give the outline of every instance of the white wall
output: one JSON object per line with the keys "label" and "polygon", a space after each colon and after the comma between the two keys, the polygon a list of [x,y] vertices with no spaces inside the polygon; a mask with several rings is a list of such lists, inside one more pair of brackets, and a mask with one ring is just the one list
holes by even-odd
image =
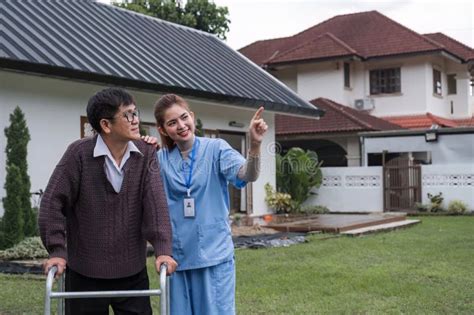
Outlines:
{"label": "white wall", "polygon": [[[426,83],[427,88],[426,93],[428,101],[427,107],[427,111],[439,116],[454,119],[464,118],[472,116],[471,100],[469,88],[470,88],[470,75],[465,65],[446,60],[440,57],[432,58],[427,62],[426,67],[427,82]],[[433,68],[441,71],[442,94],[441,96],[433,94]],[[448,95],[447,74],[456,74],[457,93]],[[452,106],[452,113],[451,110],[451,104]]]}
{"label": "white wall", "polygon": [[[0,123],[2,134],[0,138],[0,199],[5,196],[4,186],[6,157],[4,152],[6,144],[6,139],[2,132],[9,124],[9,115],[16,106],[20,106],[25,115],[32,140],[28,143],[28,170],[32,184],[31,191],[45,188],[52,172],[65,150],[68,144],[80,138],[80,116],[86,116],[86,104],[91,95],[106,87],[97,85],[30,75],[0,71],[0,106],[1,110]],[[189,99],[190,107],[202,121],[204,128],[247,132],[248,122],[254,114],[254,110],[225,106],[220,104]],[[255,214],[263,214],[269,212],[264,201],[265,196],[263,186],[268,181],[275,187],[275,159],[271,152],[274,142],[274,115],[268,112],[263,115],[269,127],[266,137],[262,146],[262,172],[257,182],[253,184],[253,202]],[[154,123],[153,105],[160,95],[152,93],[130,90],[135,97],[141,112],[141,121],[145,122]],[[227,126],[230,119],[245,123],[245,128],[234,128]],[[3,206],[0,202],[0,215],[3,215]]]}
{"label": "white wall", "polygon": [[382,167],[330,167],[321,169],[323,173],[323,182],[320,188],[313,191],[318,194],[309,198],[303,205],[319,205],[328,207],[333,212],[383,212],[383,195],[382,172]]}
{"label": "white wall", "polygon": [[428,204],[429,200],[427,196],[428,193],[435,195],[441,192],[444,198],[443,207],[447,208],[451,200],[459,200],[463,202],[468,206],[468,210],[474,211],[474,163],[470,164],[457,164],[445,166],[431,165],[422,166],[422,203]]}
{"label": "white wall", "polygon": [[[415,58],[409,59],[393,59],[368,62],[364,64],[365,68],[364,76],[365,78],[365,96],[374,99],[375,109],[369,113],[376,116],[391,116],[421,114],[426,113],[426,88],[425,84],[426,80],[425,66],[421,59]],[[401,82],[401,93],[370,95],[370,70],[382,69],[385,68],[400,68]]]}
{"label": "white wall", "polygon": [[[351,88],[344,88],[344,74],[342,61],[332,61],[294,66],[282,69],[272,73],[285,84],[295,91],[306,100],[312,100],[319,97],[327,98],[344,105],[353,107],[356,99],[370,98],[374,100],[375,108],[369,113],[380,117],[387,116],[420,115],[429,112],[442,117],[456,119],[468,118],[472,117],[474,110],[474,97],[470,95],[470,77],[465,64],[460,64],[442,57],[419,57],[394,58],[375,60],[365,62],[351,61]],[[388,68],[399,68],[401,72],[401,93],[370,95],[370,70]],[[433,94],[433,67],[442,71],[442,95],[438,96]],[[447,95],[447,74],[453,74],[457,75],[457,95]],[[451,102],[453,106],[453,113],[451,113]]]}
{"label": "white wall", "polygon": [[327,62],[316,64],[305,64],[297,66],[297,94],[304,99],[309,101],[319,97],[328,98],[336,102],[343,104],[345,103],[343,91],[344,87],[342,63],[334,61],[332,62]]}
{"label": "white wall", "polygon": [[[364,142],[365,154],[372,153],[381,153],[386,149],[389,153],[406,152],[420,152],[427,151],[432,153],[432,164],[436,165],[440,164],[444,165],[451,164],[465,164],[474,165],[474,133],[470,134],[439,134],[437,142],[426,142],[424,135],[420,135],[396,137],[365,138]],[[367,165],[367,156],[365,156],[365,162]]]}

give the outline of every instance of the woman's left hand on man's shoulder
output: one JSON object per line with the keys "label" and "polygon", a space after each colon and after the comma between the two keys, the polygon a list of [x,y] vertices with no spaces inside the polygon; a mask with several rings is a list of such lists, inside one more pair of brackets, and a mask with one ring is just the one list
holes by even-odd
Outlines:
{"label": "woman's left hand on man's shoulder", "polygon": [[142,134],[141,139],[148,144],[155,146],[156,150],[159,150],[160,148],[159,141],[158,143],[158,138],[151,136],[147,135],[143,135]]}

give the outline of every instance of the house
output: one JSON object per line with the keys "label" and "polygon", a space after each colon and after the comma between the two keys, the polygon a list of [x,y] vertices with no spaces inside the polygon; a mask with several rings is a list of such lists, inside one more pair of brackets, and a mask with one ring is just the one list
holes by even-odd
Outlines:
{"label": "house", "polygon": [[344,105],[368,112],[372,115],[390,120],[392,116],[405,116],[407,121],[412,116],[430,114],[453,121],[458,125],[463,125],[466,120],[472,120],[474,108],[474,100],[470,87],[474,72],[474,52],[472,48],[462,44],[447,36],[440,33],[421,35],[374,11],[336,16],[293,36],[269,40],[258,41],[238,50],[243,54],[283,82],[306,100],[323,97]]}
{"label": "house", "polygon": [[[375,11],[358,13],[336,16],[292,36],[255,42],[239,50],[244,55],[288,86],[304,99],[327,111],[326,115],[318,121],[309,121],[299,118],[277,115],[276,122],[277,140],[282,143],[283,148],[295,145],[316,151],[327,167],[323,169],[324,180],[318,196],[312,196],[308,202],[326,205],[333,211],[352,212],[369,212],[387,210],[384,202],[385,186],[383,165],[389,158],[403,156],[417,162],[428,164],[439,160],[430,158],[434,146],[446,145],[444,140],[430,145],[428,150],[421,154],[412,145],[431,132],[431,128],[448,128],[461,129],[474,126],[474,98],[471,85],[474,77],[474,53],[473,49],[441,33],[419,34]],[[389,135],[377,140],[382,144],[376,148],[380,151],[365,152],[363,145],[369,131]],[[471,156],[471,163],[464,159],[459,160],[467,167],[454,169],[444,168],[449,176],[472,176],[472,160]],[[468,133],[462,136],[450,137],[470,148],[474,142],[474,134]],[[409,137],[397,137],[400,128],[419,130],[415,140],[406,141]],[[400,209],[412,208],[415,203],[412,199],[410,204],[402,205]],[[465,200],[474,194],[469,186]],[[390,152],[388,148],[398,148],[396,152]],[[468,201],[473,209],[474,203]]]}
{"label": "house", "polygon": [[399,130],[403,128],[398,125],[376,117],[350,107],[339,104],[324,98],[318,98],[310,102],[325,111],[325,115],[319,120],[315,120],[297,117],[289,117],[278,113],[275,118],[276,136],[283,152],[292,147],[298,147],[317,152],[319,160],[323,162],[322,167],[335,167],[360,166],[361,160],[361,145],[358,132],[378,131]]}
{"label": "house", "polygon": [[[187,99],[207,134],[224,138],[245,155],[248,123],[257,107],[263,105],[266,109],[264,116],[270,128],[263,144],[262,161],[267,167],[263,168],[259,180],[242,191],[232,191],[232,211],[241,211],[256,215],[266,213],[263,187],[266,182],[275,183],[275,160],[273,155],[265,149],[274,143],[274,113],[287,113],[292,115],[317,118],[322,112],[243,57],[213,35],[94,1],[52,1],[4,0],[2,4],[0,42],[0,104],[1,108],[0,125],[2,131],[9,123],[9,115],[17,105],[25,114],[31,137],[28,147],[28,162],[33,192],[44,189],[53,170],[69,143],[90,132],[85,110],[89,97],[99,90],[109,86],[122,86],[133,93],[141,112],[141,121],[150,134],[154,132],[153,104],[163,93],[177,93]],[[4,196],[5,156],[3,148],[0,152],[0,198]],[[6,137],[0,137],[0,147],[5,148]]]}

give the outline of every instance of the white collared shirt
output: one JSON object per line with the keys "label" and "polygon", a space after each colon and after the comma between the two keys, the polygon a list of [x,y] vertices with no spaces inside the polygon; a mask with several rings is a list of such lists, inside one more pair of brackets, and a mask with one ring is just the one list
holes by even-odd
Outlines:
{"label": "white collared shirt", "polygon": [[116,192],[119,193],[121,189],[122,184],[124,175],[123,167],[129,158],[131,152],[137,152],[142,155],[143,155],[131,140],[128,142],[128,146],[119,166],[114,159],[109,149],[105,143],[103,139],[99,133],[96,144],[94,148],[93,156],[97,157],[106,155],[104,169],[108,180],[111,184]]}

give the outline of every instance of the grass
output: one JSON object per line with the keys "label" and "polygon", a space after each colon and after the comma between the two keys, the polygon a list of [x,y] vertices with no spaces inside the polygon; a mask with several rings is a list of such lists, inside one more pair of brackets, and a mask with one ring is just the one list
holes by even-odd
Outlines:
{"label": "grass", "polygon": [[[322,240],[323,235],[313,235],[307,243],[284,248],[236,251],[237,271],[237,314],[468,314],[474,314],[474,269],[472,263],[474,255],[474,217],[459,217],[425,217],[422,224],[403,230],[355,238],[341,237]],[[41,314],[43,303],[44,279],[29,276],[0,275],[0,314]],[[157,287],[155,273],[151,277],[153,287]],[[158,298],[153,298],[154,309],[158,310]]]}

